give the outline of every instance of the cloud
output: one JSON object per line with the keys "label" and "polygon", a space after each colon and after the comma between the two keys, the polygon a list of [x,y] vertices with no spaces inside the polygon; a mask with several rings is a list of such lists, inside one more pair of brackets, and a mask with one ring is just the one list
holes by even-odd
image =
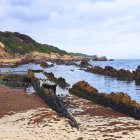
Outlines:
{"label": "cloud", "polygon": [[13,6],[28,6],[32,4],[33,3],[35,2],[32,0],[9,0],[9,4],[11,4]]}
{"label": "cloud", "polygon": [[85,53],[102,55],[106,55],[111,58],[130,58],[139,57],[138,53],[140,50],[140,42],[139,38],[140,34],[140,8],[140,1],[136,0],[131,1],[131,0],[81,0],[43,0],[0,0],[0,10],[1,8],[0,17],[1,23],[0,30],[5,31],[5,30],[16,31],[28,34],[40,42],[45,43],[51,44],[59,47],[68,51],[80,52]]}

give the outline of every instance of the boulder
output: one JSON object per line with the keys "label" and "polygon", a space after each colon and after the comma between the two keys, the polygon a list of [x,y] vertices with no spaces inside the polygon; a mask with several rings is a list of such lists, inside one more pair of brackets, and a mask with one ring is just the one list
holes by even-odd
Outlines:
{"label": "boulder", "polygon": [[135,72],[134,72],[136,83],[136,84],[140,84],[140,65],[138,65],[138,66]]}
{"label": "boulder", "polygon": [[91,63],[90,65],[89,63],[89,59],[83,58],[79,66],[83,68],[86,68],[90,66],[92,67]]}
{"label": "boulder", "polygon": [[82,81],[78,82],[72,86],[75,88],[84,90],[86,93],[98,93],[98,90],[95,88],[91,86],[86,82],[85,81]]}
{"label": "boulder", "polygon": [[105,66],[105,70],[112,71],[114,70],[114,68],[110,66]]}
{"label": "boulder", "polygon": [[52,67],[54,65],[50,65],[46,62],[44,62],[39,65],[44,68]]}
{"label": "boulder", "polygon": [[64,78],[60,77],[57,79],[61,82],[64,82],[65,84],[66,80]]}
{"label": "boulder", "polygon": [[27,86],[31,85],[32,80],[30,80],[32,79],[26,76],[24,77],[23,78],[23,82],[24,86],[29,87]]}

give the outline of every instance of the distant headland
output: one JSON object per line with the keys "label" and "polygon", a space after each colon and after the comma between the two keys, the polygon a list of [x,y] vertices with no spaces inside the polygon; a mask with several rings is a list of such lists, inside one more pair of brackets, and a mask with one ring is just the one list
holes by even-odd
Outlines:
{"label": "distant headland", "polygon": [[78,53],[73,53],[67,52],[58,48],[59,47],[52,46],[54,45],[42,44],[37,42],[33,39],[27,35],[16,32],[12,32],[7,31],[3,32],[0,32],[0,63],[16,63],[22,61],[29,61],[29,62],[34,60],[35,61],[42,61],[45,59],[49,59],[54,60],[52,59],[73,60],[80,60],[84,58],[93,60],[98,61],[107,61],[107,59],[105,56],[101,57],[99,57],[95,55],[92,56],[84,54]]}

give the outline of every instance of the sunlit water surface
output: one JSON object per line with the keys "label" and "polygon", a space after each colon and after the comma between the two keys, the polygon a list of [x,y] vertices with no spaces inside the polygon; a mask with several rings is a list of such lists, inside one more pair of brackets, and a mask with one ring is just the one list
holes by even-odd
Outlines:
{"label": "sunlit water surface", "polygon": [[[112,92],[121,92],[128,93],[131,97],[133,99],[140,103],[140,86],[135,84],[135,82],[134,81],[130,82],[117,80],[116,78],[112,78],[105,76],[100,75],[86,72],[82,70],[79,70],[79,68],[74,66],[56,65],[53,67],[44,69],[38,64],[27,64],[25,65],[19,66],[16,68],[0,68],[0,72],[16,73],[20,74],[23,73],[27,73],[27,70],[31,68],[32,69],[42,69],[47,72],[53,72],[56,77],[62,77],[66,79],[66,80],[70,85],[71,86],[75,83],[79,81],[84,80],[86,81],[94,87],[98,89],[100,93],[101,92],[109,93]],[[92,64],[97,65],[104,67],[104,66],[109,65],[114,66],[119,69],[119,68],[123,68],[133,70],[140,64],[140,60],[133,64],[131,60],[129,65],[128,61],[124,64],[124,68],[123,66],[124,60],[121,64],[120,60],[119,62],[114,61],[102,62],[91,62]],[[68,90],[64,90],[59,87],[57,87],[57,94],[61,94],[65,95],[68,94]],[[39,73],[35,75],[39,78],[45,79],[46,77],[41,73]],[[119,67],[116,66],[118,65]],[[30,88],[29,90],[31,90]]]}

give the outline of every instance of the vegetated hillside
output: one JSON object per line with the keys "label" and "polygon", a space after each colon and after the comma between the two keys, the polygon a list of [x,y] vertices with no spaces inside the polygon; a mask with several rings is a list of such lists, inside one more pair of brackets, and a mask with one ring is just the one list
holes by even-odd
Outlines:
{"label": "vegetated hillside", "polygon": [[85,57],[94,58],[92,59],[99,57],[96,55],[91,55],[80,53],[70,53],[73,55],[78,56]]}
{"label": "vegetated hillside", "polygon": [[66,51],[62,50],[61,50],[58,48],[50,45],[44,44],[39,43],[34,40],[30,37],[26,35],[18,33],[19,32],[11,32],[5,31],[7,32],[0,32],[0,44],[1,42],[4,46],[3,50],[7,53],[13,54],[13,55],[17,53],[22,55],[23,54],[24,54],[36,51],[38,52],[49,53],[57,53],[61,55],[68,54]]}

